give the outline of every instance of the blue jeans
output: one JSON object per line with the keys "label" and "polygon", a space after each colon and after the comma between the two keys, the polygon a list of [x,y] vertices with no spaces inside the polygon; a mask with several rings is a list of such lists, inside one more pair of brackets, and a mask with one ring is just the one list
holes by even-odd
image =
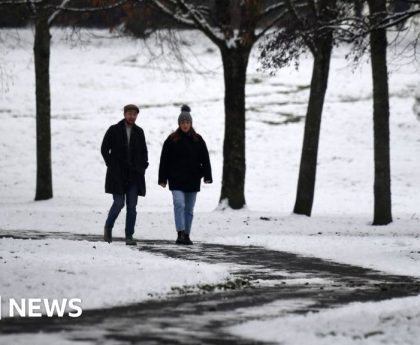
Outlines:
{"label": "blue jeans", "polygon": [[191,228],[193,217],[193,211],[196,199],[197,192],[185,192],[177,190],[172,190],[174,208],[175,224],[177,231],[183,231],[188,234],[191,232]]}
{"label": "blue jeans", "polygon": [[125,228],[125,234],[126,238],[130,238],[133,236],[136,219],[137,214],[136,209],[138,198],[138,188],[137,184],[130,184],[125,194],[113,194],[113,203],[109,211],[105,226],[112,229],[116,220],[124,206],[124,202],[126,199],[127,208]]}

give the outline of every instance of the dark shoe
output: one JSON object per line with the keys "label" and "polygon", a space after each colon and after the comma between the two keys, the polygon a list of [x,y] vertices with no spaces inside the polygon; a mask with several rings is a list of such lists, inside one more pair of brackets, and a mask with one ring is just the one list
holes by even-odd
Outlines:
{"label": "dark shoe", "polygon": [[189,234],[184,234],[184,240],[183,244],[188,245],[193,245],[193,243],[190,239]]}
{"label": "dark shoe", "polygon": [[126,239],[126,245],[135,246],[137,243],[138,242],[131,237],[127,238]]}
{"label": "dark shoe", "polygon": [[112,242],[112,228],[110,228],[106,226],[104,228],[104,241],[110,243]]}
{"label": "dark shoe", "polygon": [[178,244],[184,244],[184,231],[178,231],[178,235],[175,243]]}

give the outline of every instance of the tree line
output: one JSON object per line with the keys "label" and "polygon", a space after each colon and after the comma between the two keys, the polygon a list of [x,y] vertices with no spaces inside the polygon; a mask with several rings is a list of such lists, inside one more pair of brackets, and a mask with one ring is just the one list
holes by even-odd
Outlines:
{"label": "tree line", "polygon": [[[330,61],[334,47],[344,43],[351,43],[362,54],[369,51],[372,70],[373,97],[374,177],[374,225],[386,225],[392,221],[389,125],[389,101],[387,61],[387,30],[404,30],[404,23],[420,13],[420,0],[281,0],[277,1],[251,0],[214,0],[210,1],[190,0],[59,0],[0,0],[0,6],[16,13],[29,13],[27,21],[35,27],[34,55],[36,86],[37,185],[35,200],[45,200],[53,197],[52,181],[51,152],[49,65],[51,31],[51,25],[84,25],[97,23],[111,28],[122,22],[126,33],[140,38],[155,30],[165,28],[188,28],[200,31],[219,49],[223,67],[224,87],[225,129],[223,147],[223,168],[220,201],[237,210],[245,206],[245,185],[246,167],[245,144],[245,88],[248,62],[251,51],[259,43],[260,60],[265,69],[273,71],[283,67],[308,50],[313,57],[313,66],[306,117],[294,213],[311,216],[314,197],[319,137],[324,102],[328,84]],[[158,21],[151,20],[158,14]],[[0,23],[4,23],[4,11]],[[17,18],[17,27],[22,22]]]}

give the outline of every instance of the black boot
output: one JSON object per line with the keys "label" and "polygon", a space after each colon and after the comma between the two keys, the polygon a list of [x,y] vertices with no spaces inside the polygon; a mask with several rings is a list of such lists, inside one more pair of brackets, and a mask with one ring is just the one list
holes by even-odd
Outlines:
{"label": "black boot", "polygon": [[177,236],[176,242],[174,243],[179,244],[184,244],[184,231],[178,231]]}
{"label": "black boot", "polygon": [[135,239],[134,240],[132,236],[128,236],[127,238],[126,236],[126,245],[132,246],[136,246],[137,245],[137,241]]}
{"label": "black boot", "polygon": [[104,241],[110,243],[112,242],[112,228],[110,228],[106,226],[104,228]]}
{"label": "black boot", "polygon": [[183,244],[188,245],[193,245],[193,243],[190,239],[189,234],[184,233],[184,240]]}

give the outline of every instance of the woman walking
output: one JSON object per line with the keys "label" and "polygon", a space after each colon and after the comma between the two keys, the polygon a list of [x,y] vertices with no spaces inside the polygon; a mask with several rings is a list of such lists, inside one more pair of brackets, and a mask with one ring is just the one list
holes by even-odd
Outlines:
{"label": "woman walking", "polygon": [[191,227],[193,218],[193,211],[197,194],[200,190],[201,177],[204,177],[204,183],[212,183],[212,176],[209,155],[205,142],[201,136],[197,134],[192,126],[192,121],[191,110],[189,106],[183,104],[178,120],[179,127],[165,140],[162,150],[159,169],[159,177],[158,184],[165,188],[168,182],[173,198],[175,222],[177,233],[177,238],[176,243],[189,245],[193,244],[190,238]]}

